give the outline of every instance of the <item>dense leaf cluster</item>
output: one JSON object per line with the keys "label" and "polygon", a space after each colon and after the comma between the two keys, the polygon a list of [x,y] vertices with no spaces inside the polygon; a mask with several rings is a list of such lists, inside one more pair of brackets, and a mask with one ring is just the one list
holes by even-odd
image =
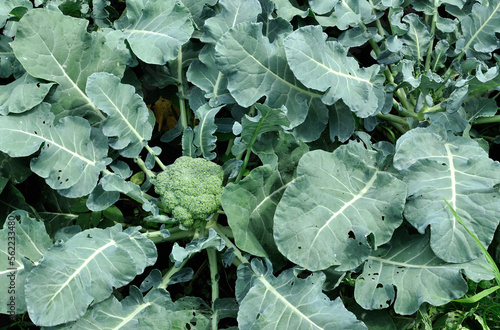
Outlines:
{"label": "dense leaf cluster", "polygon": [[[0,2],[0,224],[0,313],[9,315],[14,324],[64,328],[144,328],[339,329],[447,327],[488,327],[498,321],[500,276],[497,264],[500,259],[500,164],[493,155],[498,143],[500,76],[500,0],[307,0],[9,0]],[[169,106],[153,106],[159,99]],[[163,120],[170,118],[167,132]]]}

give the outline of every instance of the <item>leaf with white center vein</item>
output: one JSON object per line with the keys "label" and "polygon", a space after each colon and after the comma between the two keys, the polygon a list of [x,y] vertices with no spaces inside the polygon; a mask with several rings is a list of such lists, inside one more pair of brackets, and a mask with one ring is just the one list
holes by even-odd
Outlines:
{"label": "leaf with white center vein", "polygon": [[[57,101],[53,106],[52,112],[56,113],[58,118],[69,115],[97,115],[96,109],[84,92],[88,76],[95,72],[109,72],[121,77],[125,68],[124,52],[114,52],[105,44],[105,37],[101,34],[89,34],[86,29],[89,21],[66,16],[59,12],[42,9],[34,9],[27,12],[20,21],[15,40],[11,44],[14,53],[25,69],[31,76],[58,83],[59,85],[54,96]],[[104,118],[99,112],[99,119]]]}
{"label": "leaf with white center vein", "polygon": [[[195,319],[197,328],[202,329],[206,329],[209,322],[205,309],[201,311],[195,303],[191,303],[192,309],[182,304],[182,298],[173,303],[169,294],[166,290],[158,289],[153,290],[143,297],[141,293],[137,287],[131,286],[129,290],[130,295],[120,301],[113,295],[101,302],[92,306],[82,318],[75,322],[52,328],[50,330],[71,329],[101,330],[104,329],[140,329],[144,330],[155,329],[188,329],[192,327]],[[194,299],[189,302],[195,302]]]}
{"label": "leaf with white center vein", "polygon": [[48,185],[57,190],[66,197],[79,197],[87,195],[95,188],[100,173],[110,161],[107,157],[108,145],[101,132],[96,129],[92,129],[87,121],[80,117],[66,117],[62,119],[54,126],[54,115],[50,111],[50,104],[43,103],[30,111],[19,114],[12,114],[8,116],[0,116],[0,150],[8,154],[12,157],[24,157],[33,154],[43,146],[37,158],[31,160],[31,170],[45,179]]}
{"label": "leaf with white center vein", "polygon": [[448,262],[467,262],[480,256],[482,252],[472,238],[456,220],[448,208],[444,200],[448,201],[464,221],[471,232],[477,236],[483,245],[488,246],[491,242],[496,229],[500,221],[500,196],[497,186],[500,182],[500,163],[490,159],[485,151],[473,139],[433,131],[431,127],[427,129],[415,129],[402,136],[397,142],[394,166],[403,172],[404,176],[403,180],[408,184],[408,198],[404,213],[407,220],[422,233],[430,226],[432,249],[437,256]]}
{"label": "leaf with white center vein", "polygon": [[141,97],[135,93],[135,89],[132,85],[121,84],[119,78],[111,74],[105,73],[95,73],[88,78],[86,91],[88,96],[97,107],[109,116],[102,124],[102,130],[105,135],[112,138],[110,142],[110,146],[119,151],[122,156],[130,158],[134,158],[138,156],[147,142],[151,139],[153,127],[155,121],[153,113],[149,110]]}
{"label": "leaf with white center vein", "polygon": [[121,230],[121,225],[117,224],[113,227],[102,229],[97,228],[86,230],[75,235],[66,242],[56,243],[46,251],[39,265],[33,269],[27,277],[25,286],[26,290],[28,311],[31,319],[38,325],[45,326],[52,326],[76,320],[84,314],[91,303],[97,303],[109,297],[114,287],[120,287],[128,283],[147,266],[153,264],[156,259],[156,250],[154,244],[149,239],[137,240],[134,233]]}
{"label": "leaf with white center vein", "polygon": [[190,38],[194,30],[191,19],[189,10],[179,1],[171,0],[129,0],[126,2],[127,8],[126,13],[120,19],[115,22],[115,28],[122,31],[130,46],[135,55],[144,62],[152,64],[164,65],[167,61],[171,61],[177,57],[178,48],[187,42]]}
{"label": "leaf with white center vein", "polygon": [[301,159],[297,171],[297,178],[290,183],[277,207],[274,222],[274,237],[280,252],[293,262],[310,270],[322,270],[338,264],[337,270],[348,270],[356,268],[370,255],[372,249],[389,241],[394,231],[402,222],[402,215],[406,194],[406,185],[391,174],[377,168],[377,152],[365,149],[361,143],[351,143],[340,147],[332,153],[318,150],[306,153]]}
{"label": "leaf with white center vein", "polygon": [[[245,287],[244,297],[240,303],[240,309],[238,313],[238,325],[240,329],[299,329],[303,330],[312,329],[316,330],[325,329],[366,329],[365,325],[344,307],[339,297],[333,302],[322,292],[322,286],[326,278],[323,273],[314,273],[305,279],[297,278],[294,273],[295,269],[289,269],[283,272],[277,277],[272,274],[272,270],[260,272],[265,266],[257,259],[253,259],[251,265],[243,264],[238,269],[238,278],[236,286],[241,288]],[[268,261],[267,268],[271,267]]]}
{"label": "leaf with white center vein", "polygon": [[303,123],[310,108],[321,108],[321,94],[304,87],[294,76],[287,63],[281,37],[277,37],[272,44],[262,33],[262,23],[241,23],[226,33],[219,41],[216,46],[216,62],[221,72],[228,78],[228,90],[240,106],[249,107],[261,98],[266,95],[266,105],[272,108],[280,108],[284,104],[287,109],[287,115],[291,123],[291,127],[295,127]]}
{"label": "leaf with white center vein", "polygon": [[449,264],[438,258],[432,251],[429,244],[429,234],[409,236],[405,229],[396,232],[392,241],[387,245],[373,252],[364,265],[363,273],[357,278],[355,289],[355,299],[365,309],[379,309],[386,308],[394,302],[395,313],[406,315],[413,314],[424,301],[435,306],[442,305],[465,294],[468,288],[467,283],[463,277],[462,272],[476,282],[493,278],[493,273],[483,267],[488,265],[484,257],[467,263],[457,264]]}
{"label": "leaf with white center vein", "polygon": [[385,100],[385,94],[383,90],[384,77],[379,73],[379,65],[373,65],[367,68],[359,68],[358,62],[354,58],[347,56],[347,52],[340,43],[333,41],[326,41],[327,35],[322,32],[321,26],[308,26],[297,29],[284,40],[287,59],[291,69],[297,78],[306,86],[326,93],[322,97],[323,102],[329,105],[334,103],[341,98],[347,106],[360,117],[364,118],[374,115],[383,107]]}
{"label": "leaf with white center vein", "polygon": [[[11,213],[7,216],[4,223],[4,227],[0,232],[0,264],[0,290],[5,293],[0,296],[0,313],[8,314],[11,306],[9,304],[12,295],[7,293],[15,287],[15,295],[16,299],[14,305],[16,314],[23,314],[26,310],[24,283],[26,276],[31,269],[27,269],[25,266],[30,265],[30,261],[34,263],[38,262],[46,250],[52,245],[52,241],[46,231],[44,223],[29,217],[27,211],[19,210]],[[15,285],[10,284],[15,278]]]}

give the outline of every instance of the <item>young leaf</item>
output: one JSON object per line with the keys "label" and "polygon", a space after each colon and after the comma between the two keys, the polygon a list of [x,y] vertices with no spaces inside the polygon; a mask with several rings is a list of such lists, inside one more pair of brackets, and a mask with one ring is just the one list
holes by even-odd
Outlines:
{"label": "young leaf", "polygon": [[106,229],[90,229],[77,234],[65,242],[56,244],[46,251],[40,264],[31,271],[26,280],[27,307],[31,319],[37,324],[43,326],[52,326],[76,320],[84,314],[91,303],[98,303],[109,297],[113,287],[119,287],[128,283],[147,266],[153,264],[156,259],[156,247],[149,239],[138,240],[137,232],[127,232],[121,230],[121,225],[117,225]]}
{"label": "young leaf", "polygon": [[[92,102],[84,92],[88,76],[95,72],[109,72],[121,78],[125,68],[125,60],[122,52],[113,52],[106,44],[104,36],[97,34],[88,34],[87,29],[88,21],[74,18],[64,15],[60,12],[43,9],[34,9],[27,12],[19,22],[18,30],[14,41],[11,45],[17,58],[31,76],[49,81],[55,82],[59,85],[54,96],[58,100],[52,110],[58,118],[69,115],[96,115],[96,110]],[[103,114],[98,114],[101,119]]]}
{"label": "young leaf", "polygon": [[217,138],[213,135],[217,129],[217,125],[215,123],[215,115],[219,112],[222,107],[221,106],[213,108],[207,104],[197,109],[195,113],[195,117],[199,120],[199,124],[194,128],[194,139],[193,144],[198,148],[199,152],[202,156],[208,160],[214,159],[217,155],[212,151],[215,149],[216,145]]}
{"label": "young leaf", "polygon": [[271,43],[262,33],[262,23],[241,23],[225,34],[216,45],[216,62],[221,72],[228,78],[228,89],[238,104],[244,107],[249,107],[266,95],[266,105],[272,108],[279,108],[284,105],[287,109],[287,115],[293,128],[305,121],[308,109],[319,105],[313,101],[320,98],[321,94],[310,90],[297,81],[286,61],[284,49],[280,38]]}
{"label": "young leaf", "polygon": [[429,235],[414,235],[410,237],[404,229],[396,232],[392,241],[387,245],[373,252],[364,265],[363,272],[356,280],[355,293],[355,299],[364,309],[380,309],[385,308],[394,303],[394,309],[396,313],[406,315],[416,312],[422,303],[427,302],[435,306],[442,305],[456,298],[463,296],[468,291],[467,282],[463,279],[462,270],[471,279],[477,282],[481,280],[491,279],[494,275],[483,266],[487,264],[483,257],[467,263],[457,264],[450,264],[443,261],[434,254],[429,244]]}
{"label": "young leaf", "polygon": [[167,61],[174,60],[177,56],[178,48],[187,42],[190,38],[194,30],[190,17],[190,12],[182,3],[172,0],[151,0],[147,1],[137,0],[128,0],[126,14],[122,16],[119,20],[115,21],[115,28],[122,31],[130,46],[135,55],[143,61],[152,64],[164,65]]}
{"label": "young leaf", "polygon": [[402,215],[406,194],[406,185],[391,174],[380,170],[376,166],[377,152],[366,150],[359,142],[339,147],[332,153],[318,150],[307,153],[301,158],[297,171],[297,178],[290,183],[277,207],[274,222],[274,236],[279,250],[291,261],[310,270],[321,270],[338,264],[337,270],[348,270],[356,268],[368,257],[372,249],[389,241],[394,231],[402,222]]}
{"label": "young leaf", "polygon": [[500,202],[498,189],[494,187],[500,180],[500,163],[491,160],[483,149],[472,139],[444,133],[439,134],[432,132],[432,126],[427,129],[415,129],[402,136],[397,142],[394,166],[400,170],[404,170],[404,180],[408,185],[408,198],[404,213],[407,220],[422,233],[430,226],[432,249],[437,256],[445,261],[457,263],[470,261],[481,255],[481,251],[474,241],[457,222],[442,199],[446,199],[463,220],[471,232],[476,235],[484,246],[488,246],[500,221]]}
{"label": "young leaf", "polygon": [[241,139],[247,144],[252,144],[258,136],[267,132],[277,131],[281,131],[283,126],[285,127],[289,125],[289,121],[284,110],[285,109],[272,109],[266,105],[256,104],[255,106],[258,111],[257,115],[253,117],[246,115],[241,120],[242,129],[241,134]]}
{"label": "young leaf", "polygon": [[43,145],[40,154],[31,161],[31,170],[45,179],[48,185],[57,190],[66,197],[79,197],[87,195],[95,188],[100,173],[109,162],[107,155],[107,142],[99,131],[92,130],[87,120],[79,117],[67,117],[60,120],[57,125],[53,126],[54,116],[50,111],[50,105],[43,103],[34,109],[23,114],[4,116],[0,116],[0,150],[7,153],[12,157],[19,157],[28,156],[34,153]]}
{"label": "young leaf", "polygon": [[136,94],[133,86],[129,85],[121,84],[119,78],[111,74],[105,73],[95,73],[88,78],[86,92],[88,96],[95,106],[107,114],[108,118],[102,123],[102,130],[105,135],[112,138],[109,143],[111,147],[119,151],[122,156],[130,158],[134,158],[138,156],[147,142],[151,139],[153,127],[155,121],[153,113],[149,110],[140,96]]}
{"label": "young leaf", "polygon": [[364,118],[374,115],[384,106],[385,96],[382,86],[384,79],[379,73],[379,65],[373,65],[368,68],[360,68],[355,59],[347,56],[347,51],[336,41],[326,41],[327,36],[320,26],[306,26],[295,31],[284,40],[287,59],[291,69],[297,78],[307,87],[326,92],[322,97],[323,103],[331,105],[341,98],[347,106],[360,117]]}
{"label": "young leaf", "polygon": [[175,263],[175,267],[179,267],[186,258],[190,258],[192,255],[201,251],[204,249],[213,248],[217,249],[219,251],[223,250],[225,246],[225,242],[213,229],[209,229],[209,232],[207,237],[196,239],[187,244],[185,248],[181,247],[178,243],[174,243],[170,256],[170,260]]}
{"label": "young leaf", "polygon": [[[38,263],[45,251],[52,245],[52,241],[47,233],[43,222],[37,221],[29,216],[26,211],[18,210],[11,213],[6,217],[3,228],[0,232],[0,241],[2,244],[0,247],[0,288],[5,293],[0,296],[0,313],[7,314],[10,310],[11,295],[7,294],[14,288],[15,292],[15,311],[17,315],[26,312],[25,293],[24,286],[26,277],[32,267],[32,263]],[[15,285],[10,284],[15,280]]]}
{"label": "young leaf", "polygon": [[[339,297],[333,302],[321,291],[326,276],[322,273],[314,273],[305,279],[297,278],[294,273],[294,269],[289,269],[281,273],[278,277],[274,277],[271,270],[265,273],[255,273],[256,266],[260,269],[264,265],[256,265],[260,262],[252,262],[252,267],[248,264],[244,264],[238,268],[238,282],[247,281],[247,292],[240,303],[240,309],[238,313],[238,324],[240,329],[288,329],[292,327],[298,329],[366,329],[365,325],[357,320],[355,316],[344,307]],[[237,287],[242,285],[244,283],[237,283]]]}

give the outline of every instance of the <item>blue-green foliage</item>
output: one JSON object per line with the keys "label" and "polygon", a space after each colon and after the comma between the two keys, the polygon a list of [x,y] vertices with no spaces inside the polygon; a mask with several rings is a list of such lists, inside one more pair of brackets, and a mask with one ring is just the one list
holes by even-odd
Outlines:
{"label": "blue-green foliage", "polygon": [[206,219],[220,208],[221,202],[223,175],[223,170],[219,165],[201,158],[194,158],[182,156],[156,177],[155,191],[161,196],[161,200],[165,211],[170,214],[176,219],[186,228],[197,227]]}

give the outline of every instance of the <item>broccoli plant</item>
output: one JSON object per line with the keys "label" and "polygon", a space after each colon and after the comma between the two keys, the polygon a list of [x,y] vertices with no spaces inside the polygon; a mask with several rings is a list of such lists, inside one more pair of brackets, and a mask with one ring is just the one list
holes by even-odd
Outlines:
{"label": "broccoli plant", "polygon": [[221,198],[223,187],[223,171],[221,166],[202,158],[192,158],[187,156],[183,156],[176,159],[174,163],[166,167],[166,169],[157,175],[156,179],[154,180],[155,190],[161,197],[161,201],[165,212],[172,214],[173,218],[179,221],[181,226],[186,229],[199,227],[203,225],[203,222],[219,209],[221,205]]}
{"label": "broccoli plant", "polygon": [[348,329],[485,328],[498,322],[500,278],[500,232],[499,96],[500,92],[500,0],[71,0],[0,0],[0,223],[0,313],[10,318],[12,326],[68,329]]}

